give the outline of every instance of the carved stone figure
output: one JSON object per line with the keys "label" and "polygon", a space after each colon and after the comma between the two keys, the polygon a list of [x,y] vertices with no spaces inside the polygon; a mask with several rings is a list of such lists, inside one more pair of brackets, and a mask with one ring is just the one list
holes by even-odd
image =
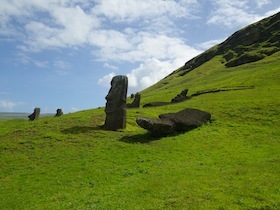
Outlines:
{"label": "carved stone figure", "polygon": [[139,108],[140,107],[140,103],[141,95],[137,92],[134,96],[134,100],[131,104],[127,104],[127,108]]}
{"label": "carved stone figure", "polygon": [[63,115],[62,109],[58,109],[57,108],[55,117],[61,117],[59,116]]}
{"label": "carved stone figure", "polygon": [[150,131],[153,136],[159,137],[168,135],[173,133],[176,131],[181,132],[185,132],[196,128],[210,121],[211,119],[211,114],[205,111],[203,111],[196,109],[192,109],[188,108],[186,109],[176,113],[171,113],[163,114],[159,115],[159,119],[154,119],[142,117],[138,117],[136,120],[137,124],[143,128]]}
{"label": "carved stone figure", "polygon": [[39,118],[40,114],[40,108],[35,108],[33,113],[32,114],[28,116],[29,120],[30,121],[37,120]]}
{"label": "carved stone figure", "polygon": [[181,102],[186,100],[190,98],[190,97],[187,96],[188,90],[189,89],[186,89],[184,90],[174,98],[173,98],[171,102],[174,103]]}
{"label": "carved stone figure", "polygon": [[120,76],[114,76],[111,82],[111,87],[109,91],[107,96],[105,98],[107,101],[105,110],[106,116],[105,124],[104,125],[104,129],[111,130],[122,129],[126,128],[126,100],[127,96],[128,78],[125,76]]}

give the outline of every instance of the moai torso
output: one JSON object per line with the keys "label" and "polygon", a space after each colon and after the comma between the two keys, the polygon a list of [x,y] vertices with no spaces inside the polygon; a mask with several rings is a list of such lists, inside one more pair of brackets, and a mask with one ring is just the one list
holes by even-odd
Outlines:
{"label": "moai torso", "polygon": [[128,80],[126,76],[114,76],[111,82],[111,87],[108,94],[105,99],[107,100],[105,111],[106,115],[106,121],[105,119],[104,129],[111,130],[122,129],[126,128],[126,102],[127,94]]}

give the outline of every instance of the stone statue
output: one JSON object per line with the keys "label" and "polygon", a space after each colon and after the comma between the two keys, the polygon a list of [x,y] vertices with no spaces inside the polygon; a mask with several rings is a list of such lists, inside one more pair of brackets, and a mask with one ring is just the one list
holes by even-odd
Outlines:
{"label": "stone statue", "polygon": [[189,89],[186,89],[184,90],[174,98],[172,99],[171,103],[175,103],[184,101],[188,99],[189,99],[191,98],[187,96],[188,90]]}
{"label": "stone statue", "polygon": [[134,100],[131,104],[127,104],[127,108],[139,108],[140,106],[140,101],[141,97],[140,93],[137,92],[134,96]]}
{"label": "stone statue", "polygon": [[55,112],[57,112],[55,116],[56,117],[61,117],[59,116],[63,115],[62,109],[57,109],[57,111]]}
{"label": "stone statue", "polygon": [[178,132],[184,132],[189,131],[205,124],[211,121],[211,114],[208,112],[196,109],[187,108],[179,112],[173,113],[160,114],[159,119],[155,119],[143,117],[138,117],[136,120],[137,124],[141,127],[150,131],[153,136],[159,137],[166,136],[173,133]]}
{"label": "stone statue", "polygon": [[125,76],[114,76],[111,82],[111,87],[109,91],[107,96],[105,98],[107,101],[105,110],[106,116],[105,124],[104,125],[104,129],[111,130],[122,129],[126,128],[126,100],[127,96],[128,78]]}
{"label": "stone statue", "polygon": [[28,116],[29,120],[30,121],[37,120],[39,118],[40,114],[40,108],[35,108],[33,113],[32,114]]}

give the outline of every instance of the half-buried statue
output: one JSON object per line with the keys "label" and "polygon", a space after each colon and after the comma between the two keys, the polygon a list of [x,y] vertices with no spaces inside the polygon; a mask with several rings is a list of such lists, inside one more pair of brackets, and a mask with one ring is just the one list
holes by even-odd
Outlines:
{"label": "half-buried statue", "polygon": [[126,102],[127,94],[128,80],[126,76],[114,76],[111,82],[111,87],[108,94],[105,98],[107,101],[105,110],[106,116],[105,124],[104,125],[104,129],[109,130],[123,129],[126,128]]}

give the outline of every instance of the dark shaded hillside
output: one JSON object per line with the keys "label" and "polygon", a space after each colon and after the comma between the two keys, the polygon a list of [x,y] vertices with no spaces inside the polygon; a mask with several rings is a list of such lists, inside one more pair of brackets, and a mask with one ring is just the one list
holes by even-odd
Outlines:
{"label": "dark shaded hillside", "polygon": [[223,62],[227,68],[228,67],[238,66],[243,64],[257,61],[265,57],[273,54],[280,50],[280,13],[275,14],[258,22],[248,26],[236,32],[226,40],[220,44],[215,46],[194,58],[187,62],[183,67],[175,72],[179,71],[183,72],[180,75],[182,76],[203,64],[218,55],[223,55]]}

